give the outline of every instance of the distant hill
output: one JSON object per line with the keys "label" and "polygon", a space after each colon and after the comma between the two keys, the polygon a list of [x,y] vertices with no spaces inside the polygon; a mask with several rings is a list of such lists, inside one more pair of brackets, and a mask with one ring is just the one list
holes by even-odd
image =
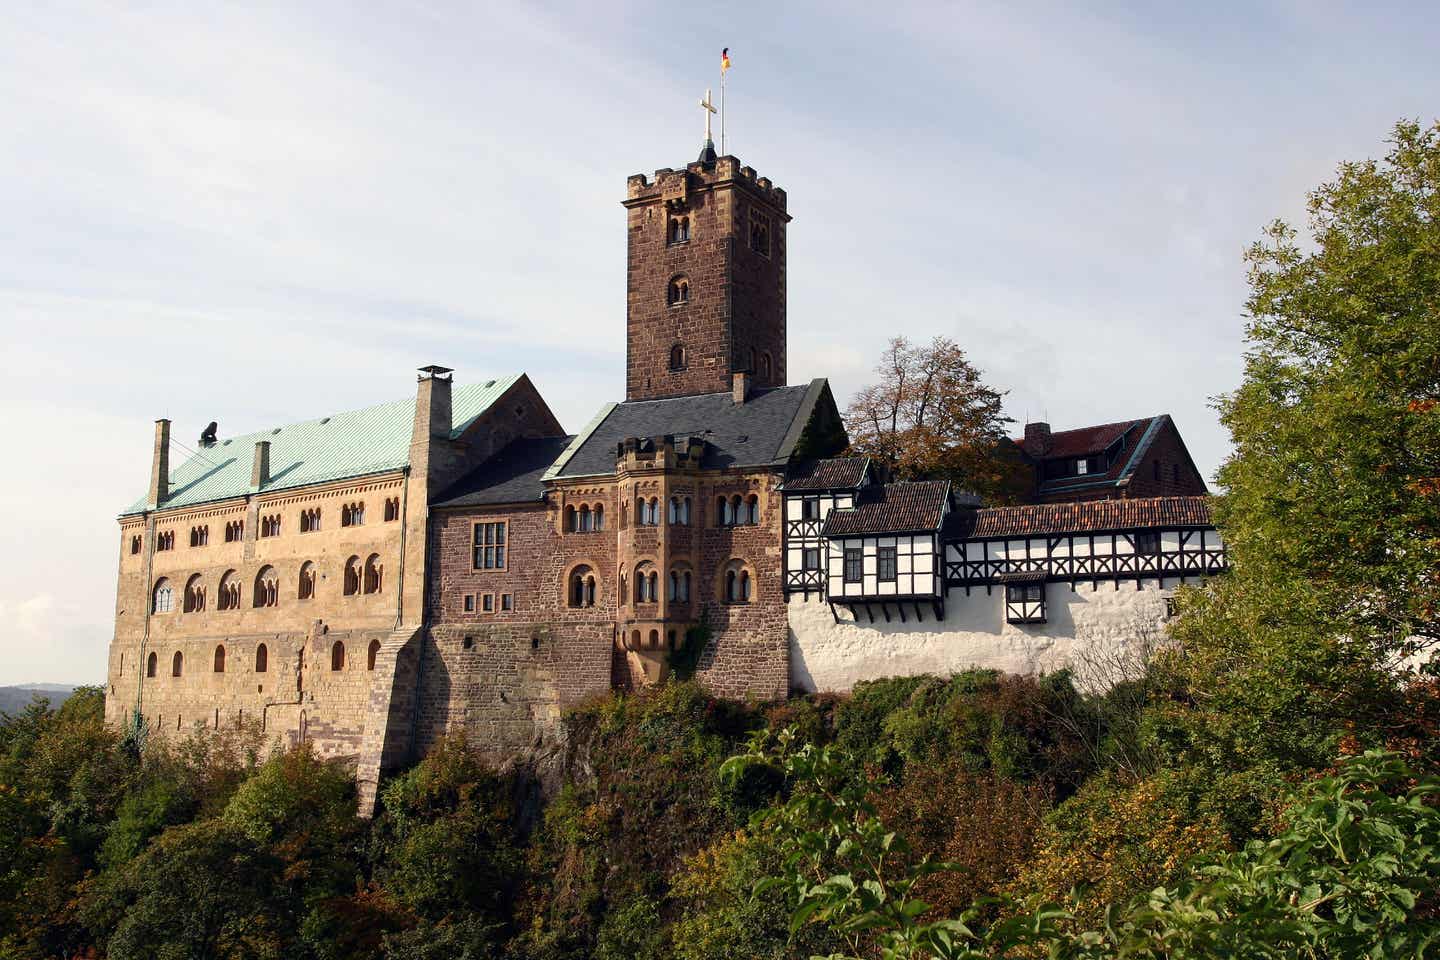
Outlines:
{"label": "distant hill", "polygon": [[0,686],[0,712],[14,714],[22,710],[38,695],[49,699],[51,708],[56,708],[68,698],[76,687],[69,684],[36,683],[18,686]]}

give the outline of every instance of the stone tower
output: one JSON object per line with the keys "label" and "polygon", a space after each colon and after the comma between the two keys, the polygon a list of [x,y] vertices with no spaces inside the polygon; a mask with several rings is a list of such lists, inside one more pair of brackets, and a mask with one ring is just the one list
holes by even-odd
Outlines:
{"label": "stone tower", "polygon": [[627,179],[627,401],[730,391],[735,373],[747,373],[750,385],[761,388],[786,385],[786,224],[786,192],[731,156],[716,157],[709,144],[699,160],[682,170],[660,169],[650,181],[642,174]]}

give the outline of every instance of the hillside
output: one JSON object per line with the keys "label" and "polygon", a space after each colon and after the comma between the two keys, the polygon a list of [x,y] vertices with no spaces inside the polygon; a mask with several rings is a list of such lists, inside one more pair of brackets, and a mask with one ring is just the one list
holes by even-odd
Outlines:
{"label": "hillside", "polygon": [[37,697],[48,699],[52,708],[57,708],[72,694],[77,685],[61,684],[37,683],[12,686],[0,686],[0,712],[13,714],[23,709]]}

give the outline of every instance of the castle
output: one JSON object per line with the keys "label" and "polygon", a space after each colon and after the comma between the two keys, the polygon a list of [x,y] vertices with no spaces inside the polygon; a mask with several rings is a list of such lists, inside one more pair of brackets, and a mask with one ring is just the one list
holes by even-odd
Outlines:
{"label": "castle", "polygon": [[222,440],[213,424],[173,470],[171,423],[157,421],[148,493],[121,514],[116,626],[109,657],[107,719],[140,718],[154,734],[256,721],[273,736],[356,762],[363,808],[372,808],[379,779],[457,728],[500,758],[557,731],[562,708],[595,694],[662,681],[677,652],[690,654],[698,680],[719,695],[770,700],[796,690],[844,690],[866,677],[989,667],[1029,673],[1065,667],[1082,649],[1111,646],[1164,620],[1173,587],[1223,570],[1225,549],[1210,521],[1203,480],[1166,415],[1066,432],[1031,423],[1017,442],[1035,471],[1032,505],[989,508],[944,481],[889,483],[865,457],[847,456],[846,430],[826,380],[788,385],[786,353],[787,193],[707,142],[697,163],[627,180],[627,380],[625,401],[606,405],[576,434],[567,434],[525,373],[459,386],[444,366],[422,368],[415,397]]}

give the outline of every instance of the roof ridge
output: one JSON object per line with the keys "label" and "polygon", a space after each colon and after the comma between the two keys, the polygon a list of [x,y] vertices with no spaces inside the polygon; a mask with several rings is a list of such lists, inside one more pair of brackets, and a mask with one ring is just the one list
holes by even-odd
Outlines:
{"label": "roof ridge", "polygon": [[[288,422],[240,434],[219,437],[211,447],[201,447],[201,451],[231,442],[250,438],[263,439],[265,435],[272,435],[277,430],[313,424],[323,424],[338,417],[343,417],[367,413],[399,404],[415,405],[414,395],[312,417]],[[505,390],[525,374],[521,372],[494,377],[488,380],[454,385],[452,390],[473,389],[471,388],[490,389],[503,383]]]}

